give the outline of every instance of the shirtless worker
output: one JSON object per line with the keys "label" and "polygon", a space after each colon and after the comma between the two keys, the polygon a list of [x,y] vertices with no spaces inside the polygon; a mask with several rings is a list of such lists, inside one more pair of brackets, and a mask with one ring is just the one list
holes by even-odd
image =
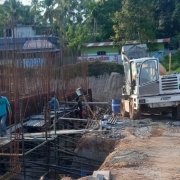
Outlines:
{"label": "shirtless worker", "polygon": [[3,137],[5,135],[6,131],[6,124],[7,112],[7,108],[9,112],[9,119],[11,119],[12,115],[10,104],[7,98],[3,96],[2,97],[2,93],[0,89],[0,137]]}

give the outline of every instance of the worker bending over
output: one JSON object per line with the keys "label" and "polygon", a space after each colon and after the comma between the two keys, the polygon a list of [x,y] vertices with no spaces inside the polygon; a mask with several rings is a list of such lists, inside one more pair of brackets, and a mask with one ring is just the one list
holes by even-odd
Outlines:
{"label": "worker bending over", "polygon": [[58,100],[53,96],[55,95],[52,95],[52,96],[49,102],[48,103],[48,107],[51,109],[49,110],[54,110],[57,109],[55,110],[59,109],[60,105]]}

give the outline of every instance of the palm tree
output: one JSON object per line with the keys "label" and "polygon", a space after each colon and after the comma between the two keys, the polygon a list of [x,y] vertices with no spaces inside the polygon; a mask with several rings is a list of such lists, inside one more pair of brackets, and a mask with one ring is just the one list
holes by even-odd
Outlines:
{"label": "palm tree", "polygon": [[43,0],[42,2],[41,0],[42,7],[45,8],[45,11],[43,15],[44,21],[47,25],[47,22],[49,22],[51,26],[53,23],[54,9],[54,0]]}
{"label": "palm tree", "polygon": [[22,6],[22,9],[19,22],[22,24],[27,25],[32,25],[34,22],[34,14],[32,14],[30,10],[30,6]]}
{"label": "palm tree", "polygon": [[41,7],[41,3],[37,0],[32,0],[31,2],[31,6],[30,10],[31,14],[34,18],[34,24],[40,23],[41,19],[41,14],[40,13],[42,12]]}
{"label": "palm tree", "polygon": [[22,4],[19,0],[6,0],[3,5],[4,7],[5,12],[6,20],[7,23],[11,23],[16,24],[20,17],[21,16],[22,8],[23,5]]}

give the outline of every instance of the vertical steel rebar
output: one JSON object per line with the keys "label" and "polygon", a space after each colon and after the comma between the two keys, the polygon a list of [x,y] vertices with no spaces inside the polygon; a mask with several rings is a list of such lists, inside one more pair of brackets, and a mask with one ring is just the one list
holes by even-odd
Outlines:
{"label": "vertical steel rebar", "polygon": [[22,136],[21,134],[22,140],[22,147],[23,161],[23,172],[24,180],[26,180],[26,176],[25,161],[25,153],[24,138],[24,129],[23,125],[22,112],[22,101],[20,104],[20,116],[21,128]]}

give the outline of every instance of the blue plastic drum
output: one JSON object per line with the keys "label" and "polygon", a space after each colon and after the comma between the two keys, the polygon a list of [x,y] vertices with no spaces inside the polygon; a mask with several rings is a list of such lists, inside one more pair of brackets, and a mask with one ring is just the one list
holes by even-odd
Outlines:
{"label": "blue plastic drum", "polygon": [[120,111],[120,104],[121,100],[116,100],[112,99],[112,112],[115,113],[119,113]]}

